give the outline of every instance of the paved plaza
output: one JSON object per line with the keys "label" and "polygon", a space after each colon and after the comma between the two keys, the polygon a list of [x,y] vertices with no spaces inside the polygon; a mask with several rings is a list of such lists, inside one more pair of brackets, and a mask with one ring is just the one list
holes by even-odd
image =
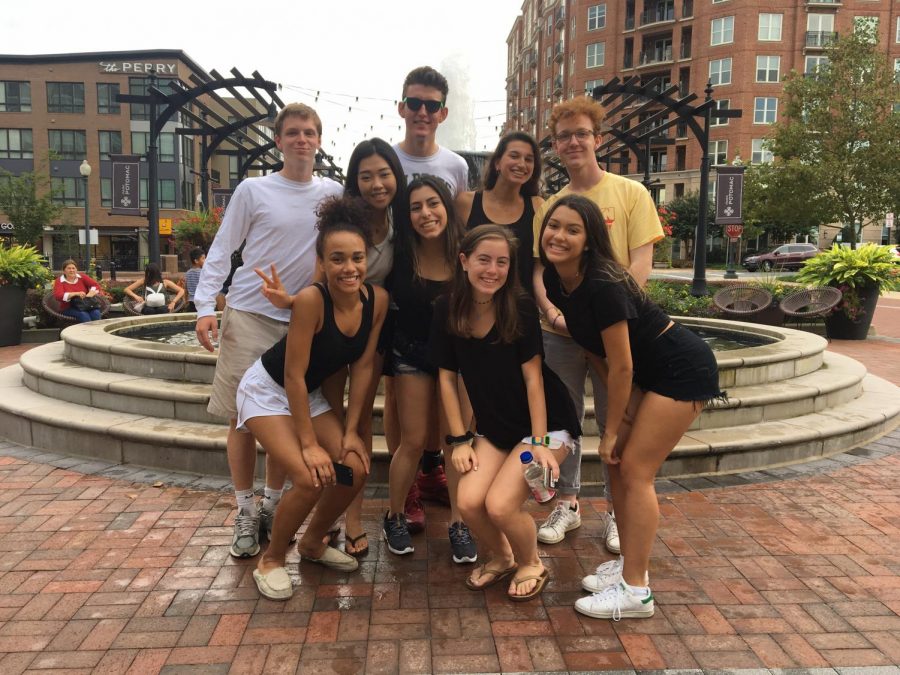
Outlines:
{"label": "paved plaza", "polygon": [[[819,672],[899,673],[900,658],[900,429],[859,449],[815,462],[742,475],[660,482],[661,523],[650,572],[657,603],[653,619],[615,622],[586,618],[573,611],[582,576],[608,558],[601,541],[603,499],[591,495],[582,500],[584,525],[560,544],[539,549],[553,577],[539,600],[514,604],[505,599],[505,584],[477,593],[462,584],[471,567],[452,564],[446,535],[448,509],[427,504],[428,529],[414,538],[416,553],[402,558],[390,554],[378,539],[379,520],[387,505],[384,488],[368,488],[365,511],[371,550],[355,574],[344,575],[293,559],[300,582],[293,599],[283,604],[259,598],[251,576],[255,561],[235,561],[228,556],[234,501],[220,480],[145,471],[0,442],[0,675],[24,672],[179,673],[535,672],[686,669],[823,669]],[[874,321],[879,336],[860,343],[832,342],[828,348],[861,360],[875,374],[900,384],[900,300],[883,297]],[[0,349],[0,366],[14,363],[26,346]],[[534,518],[542,519],[547,511],[532,504]]]}

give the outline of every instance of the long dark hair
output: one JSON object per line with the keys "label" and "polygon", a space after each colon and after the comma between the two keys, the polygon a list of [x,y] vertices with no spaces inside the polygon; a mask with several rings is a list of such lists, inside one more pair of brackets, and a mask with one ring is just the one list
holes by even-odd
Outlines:
{"label": "long dark hair", "polygon": [[[495,322],[501,343],[510,344],[522,334],[519,323],[518,300],[524,296],[517,273],[517,257],[518,241],[505,226],[493,224],[485,224],[476,227],[466,233],[460,245],[460,253],[469,258],[481,242],[489,239],[505,241],[509,248],[509,267],[506,282],[492,297],[495,313]],[[458,255],[453,277],[449,304],[448,329],[451,334],[467,338],[473,336],[470,318],[473,307],[472,289],[466,272],[463,268],[461,259]]]}
{"label": "long dark hair", "polygon": [[580,195],[566,195],[553,203],[546,213],[542,222],[539,237],[539,257],[545,268],[553,265],[547,258],[542,245],[545,229],[554,212],[561,206],[568,207],[577,213],[584,224],[586,235],[586,241],[579,268],[581,274],[586,278],[599,276],[616,281],[624,281],[632,291],[641,294],[641,289],[625,267],[616,260],[605,220],[599,207],[592,201]]}
{"label": "long dark hair", "polygon": [[487,165],[488,169],[483,182],[484,190],[492,190],[495,186],[499,175],[499,171],[496,165],[505,153],[510,143],[517,141],[526,143],[531,147],[534,158],[533,174],[520,188],[520,194],[526,198],[539,195],[541,175],[541,158],[539,146],[535,140],[530,134],[520,131],[514,131],[503,136],[488,161]]}
{"label": "long dark hair", "polygon": [[149,263],[145,268],[144,287],[154,284],[159,284],[163,282],[161,271],[159,265],[155,263]]}
{"label": "long dark hair", "polygon": [[335,196],[322,201],[316,210],[317,220],[316,227],[318,231],[315,246],[317,256],[321,261],[324,256],[324,247],[326,238],[331,234],[337,232],[350,232],[359,235],[363,240],[367,249],[372,245],[371,234],[369,230],[367,204],[359,197],[339,197]]}
{"label": "long dark hair", "polygon": [[447,226],[443,233],[444,241],[444,255],[447,265],[452,268],[457,255],[464,230],[458,218],[450,192],[445,182],[441,179],[435,176],[424,174],[418,176],[408,184],[406,193],[407,197],[405,208],[402,213],[396,236],[396,246],[397,256],[411,262],[416,280],[421,278],[419,271],[416,250],[419,235],[413,229],[411,223],[409,199],[416,190],[425,187],[430,187],[437,193],[447,213]]}
{"label": "long dark hair", "polygon": [[376,155],[384,159],[393,173],[397,187],[396,193],[388,207],[394,222],[397,222],[398,216],[403,209],[406,202],[406,177],[397,154],[387,142],[380,138],[375,138],[364,140],[356,145],[349,159],[345,184],[345,193],[352,196],[361,197],[358,184],[360,163],[365,159]]}

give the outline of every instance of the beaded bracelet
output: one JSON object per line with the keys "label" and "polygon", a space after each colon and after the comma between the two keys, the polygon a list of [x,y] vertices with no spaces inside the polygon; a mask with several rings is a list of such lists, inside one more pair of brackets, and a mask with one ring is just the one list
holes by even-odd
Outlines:
{"label": "beaded bracelet", "polygon": [[531,436],[531,446],[545,446],[549,447],[552,438],[548,435],[542,437],[538,436]]}

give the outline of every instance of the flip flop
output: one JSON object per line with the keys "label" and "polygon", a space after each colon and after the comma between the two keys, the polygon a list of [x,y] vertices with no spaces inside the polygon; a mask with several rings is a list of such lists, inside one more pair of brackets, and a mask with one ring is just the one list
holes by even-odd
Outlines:
{"label": "flip flop", "polygon": [[301,559],[319,564],[334,570],[343,571],[355,571],[358,567],[358,561],[353,557],[335,548],[328,546],[321,557],[314,558],[301,554]]}
{"label": "flip flop", "polygon": [[[474,591],[479,591],[498,583],[514,572],[519,567],[515,564],[503,570],[499,570],[488,568],[488,563],[484,563],[475,570],[472,575],[466,578],[465,583],[466,587]],[[489,575],[493,578],[489,581],[480,585],[473,584],[471,580],[475,573],[480,577],[485,575]]]}
{"label": "flip flop", "polygon": [[[365,531],[356,537],[352,537],[348,534],[345,533],[345,550],[346,553],[356,558],[364,557],[368,554],[369,548],[367,538],[367,534]],[[365,548],[361,549],[357,548],[357,542],[365,538],[366,542]],[[346,551],[347,544],[350,544],[355,550],[351,552]]]}
{"label": "flip flop", "polygon": [[524,595],[515,595],[507,593],[510,600],[517,602],[522,602],[530,600],[536,597],[541,593],[550,577],[549,570],[544,568],[540,575],[531,575],[520,578],[513,578],[512,582],[517,585],[526,581],[535,580],[538,582],[530,592]]}
{"label": "flip flop", "polygon": [[289,600],[292,596],[292,583],[289,575],[287,571],[284,567],[278,567],[264,574],[258,570],[254,570],[253,577],[258,589],[259,593],[265,597],[272,600]]}
{"label": "flip flop", "polygon": [[323,542],[327,545],[333,547],[338,543],[340,537],[341,531],[340,525],[327,531],[326,535],[323,538]]}

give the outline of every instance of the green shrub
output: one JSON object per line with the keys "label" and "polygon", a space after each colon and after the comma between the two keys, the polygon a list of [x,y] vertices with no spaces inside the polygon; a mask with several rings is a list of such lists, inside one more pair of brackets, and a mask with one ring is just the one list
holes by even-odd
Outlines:
{"label": "green shrub", "polygon": [[712,317],[716,315],[716,310],[711,296],[707,295],[699,297],[692,296],[690,292],[690,285],[678,282],[668,282],[660,280],[652,280],[647,283],[645,290],[649,298],[669,314],[679,316]]}

